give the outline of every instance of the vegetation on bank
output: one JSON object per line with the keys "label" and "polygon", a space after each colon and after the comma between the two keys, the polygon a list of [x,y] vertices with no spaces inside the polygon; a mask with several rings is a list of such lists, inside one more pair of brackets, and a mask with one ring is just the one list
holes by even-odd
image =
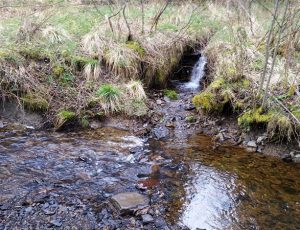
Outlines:
{"label": "vegetation on bank", "polygon": [[168,78],[186,51],[201,45],[208,62],[206,79],[209,84],[204,90],[193,98],[193,102],[198,109],[206,113],[214,113],[231,112],[237,115],[239,125],[248,130],[258,127],[265,127],[272,138],[298,139],[300,126],[299,83],[300,58],[299,5],[297,1],[259,1],[242,1],[236,0],[225,3],[221,1],[115,1],[110,4],[97,1],[32,1],[30,5],[16,0],[11,5],[0,8],[0,75],[0,94],[2,98],[15,99],[26,108],[43,112],[52,124],[59,128],[69,121],[77,120],[86,127],[90,117],[101,117],[113,114],[124,114],[130,116],[144,116],[147,112],[147,99],[145,90],[153,87],[164,89],[164,95],[174,101],[179,98],[175,91],[166,89]]}
{"label": "vegetation on bank", "polygon": [[32,2],[37,7],[16,1],[17,7],[1,7],[0,43],[4,44],[0,48],[0,65],[1,73],[0,92],[2,97],[16,98],[20,103],[28,108],[45,112],[50,121],[59,128],[70,118],[62,115],[61,111],[71,111],[78,120],[102,114],[106,115],[120,113],[132,116],[143,116],[147,112],[145,88],[157,87],[162,88],[166,87],[168,77],[180,60],[186,50],[194,47],[201,40],[210,35],[209,31],[205,25],[207,14],[201,14],[199,6],[193,3],[176,3],[161,1],[143,3],[139,1],[125,2],[120,1],[110,4],[85,2],[76,1],[72,3],[63,1],[55,2],[44,1]]}
{"label": "vegetation on bank", "polygon": [[285,139],[289,140],[294,139],[299,140],[300,122],[300,95],[299,90],[300,80],[299,76],[300,68],[300,4],[296,1],[274,1],[275,4],[262,1],[258,2],[244,1],[246,2],[235,1],[229,11],[224,4],[210,4],[211,16],[222,22],[223,27],[214,34],[205,48],[204,53],[208,59],[209,74],[208,78],[209,84],[207,88],[193,98],[193,102],[198,109],[206,113],[215,113],[230,112],[237,114],[239,126],[247,130],[254,129],[258,127],[265,127],[270,137],[279,140]]}

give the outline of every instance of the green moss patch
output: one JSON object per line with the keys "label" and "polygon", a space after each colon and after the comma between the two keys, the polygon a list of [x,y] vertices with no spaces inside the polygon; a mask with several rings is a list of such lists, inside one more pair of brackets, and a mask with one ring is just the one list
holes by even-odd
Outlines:
{"label": "green moss patch", "polygon": [[179,96],[175,90],[166,89],[165,91],[164,89],[164,95],[170,99],[172,100],[176,100],[179,99]]}
{"label": "green moss patch", "polygon": [[22,95],[21,99],[24,104],[24,106],[32,110],[37,111],[46,111],[48,109],[49,105],[48,101],[44,98],[40,96],[32,94],[27,94],[23,96]]}

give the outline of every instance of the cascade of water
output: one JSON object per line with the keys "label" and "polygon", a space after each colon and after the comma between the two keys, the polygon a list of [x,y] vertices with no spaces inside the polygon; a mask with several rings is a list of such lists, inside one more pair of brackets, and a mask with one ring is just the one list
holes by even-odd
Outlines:
{"label": "cascade of water", "polygon": [[201,56],[193,68],[191,77],[190,81],[185,84],[185,88],[194,90],[199,88],[201,79],[202,79],[205,73],[205,66],[207,62],[207,61],[206,57],[202,56]]}

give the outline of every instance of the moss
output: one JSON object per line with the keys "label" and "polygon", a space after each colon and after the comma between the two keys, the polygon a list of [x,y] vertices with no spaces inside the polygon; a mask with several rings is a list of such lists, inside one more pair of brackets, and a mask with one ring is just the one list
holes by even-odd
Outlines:
{"label": "moss", "polygon": [[266,114],[261,107],[256,109],[250,110],[246,112],[243,113],[238,119],[238,124],[244,128],[249,129],[255,124],[266,124],[271,120],[275,113],[273,112],[275,111],[268,111]]}
{"label": "moss", "polygon": [[197,109],[202,109],[207,112],[216,112],[220,111],[223,107],[223,105],[217,102],[216,95],[210,92],[205,91],[195,96],[194,97],[192,100],[193,103]]}
{"label": "moss", "polygon": [[86,65],[91,64],[93,66],[98,64],[99,60],[95,58],[91,58],[83,56],[71,56],[71,62],[77,69],[77,70],[81,71]]}
{"label": "moss", "polygon": [[146,53],[144,48],[143,48],[139,42],[135,41],[129,41],[124,45],[128,48],[133,50],[141,57],[145,56],[145,52]]}
{"label": "moss", "polygon": [[65,71],[65,68],[63,66],[59,65],[55,66],[54,66],[52,70],[53,75],[57,77],[58,77],[62,76]]}
{"label": "moss", "polygon": [[167,89],[165,90],[164,91],[164,95],[170,99],[173,100],[177,100],[179,97],[176,91]]}
{"label": "moss", "polygon": [[219,89],[224,86],[225,82],[224,78],[220,78],[215,80],[208,86],[212,89],[215,90]]}
{"label": "moss", "polygon": [[44,58],[49,58],[50,60],[51,54],[47,52],[47,51],[42,48],[38,47],[22,46],[24,47],[20,47],[18,51],[20,55],[24,56],[25,58],[30,59],[36,60],[38,61],[46,59]]}
{"label": "moss", "polygon": [[188,116],[184,119],[189,123],[193,123],[197,121],[197,119],[193,116]]}
{"label": "moss", "polygon": [[243,88],[248,89],[250,86],[250,81],[248,79],[244,79],[243,81],[242,79],[242,84]]}
{"label": "moss", "polygon": [[287,95],[290,97],[294,95],[297,89],[297,85],[293,84],[292,84],[289,89]]}
{"label": "moss", "polygon": [[32,94],[27,94],[22,97],[21,98],[21,99],[24,104],[24,106],[32,110],[37,111],[44,111],[48,109],[49,105],[48,101],[45,99],[43,97]]}

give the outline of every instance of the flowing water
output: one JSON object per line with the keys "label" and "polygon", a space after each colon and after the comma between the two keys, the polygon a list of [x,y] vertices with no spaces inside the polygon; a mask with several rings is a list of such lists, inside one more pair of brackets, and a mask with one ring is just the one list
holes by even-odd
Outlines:
{"label": "flowing water", "polygon": [[205,66],[207,62],[207,60],[205,56],[201,56],[197,62],[196,63],[192,70],[191,78],[190,81],[184,84],[184,88],[188,89],[189,90],[198,90],[200,86],[200,83],[203,77],[204,77],[205,71]]}
{"label": "flowing water", "polygon": [[[94,130],[60,133],[33,130],[29,127],[17,126],[1,123],[0,130],[0,229],[141,229],[138,217],[133,228],[131,217],[121,217],[109,212],[106,206],[107,200],[113,195],[121,192],[136,191],[150,196],[155,220],[153,224],[146,225],[144,229],[167,229],[167,225],[162,227],[161,218],[165,219],[170,229],[180,229],[186,226],[191,229],[292,229],[300,229],[300,165],[283,163],[281,160],[247,152],[242,148],[226,146],[215,147],[211,138],[200,134],[185,132],[186,122],[181,118],[187,115],[181,105],[187,102],[189,94],[185,91],[180,93],[181,99],[162,106],[161,111],[166,114],[165,119],[174,120],[173,134],[164,140],[144,139],[130,135],[127,131],[106,127]],[[201,57],[193,71],[191,82],[185,84],[192,90],[196,89],[203,74],[205,58]],[[137,185],[141,186],[147,191],[141,191]]]}

